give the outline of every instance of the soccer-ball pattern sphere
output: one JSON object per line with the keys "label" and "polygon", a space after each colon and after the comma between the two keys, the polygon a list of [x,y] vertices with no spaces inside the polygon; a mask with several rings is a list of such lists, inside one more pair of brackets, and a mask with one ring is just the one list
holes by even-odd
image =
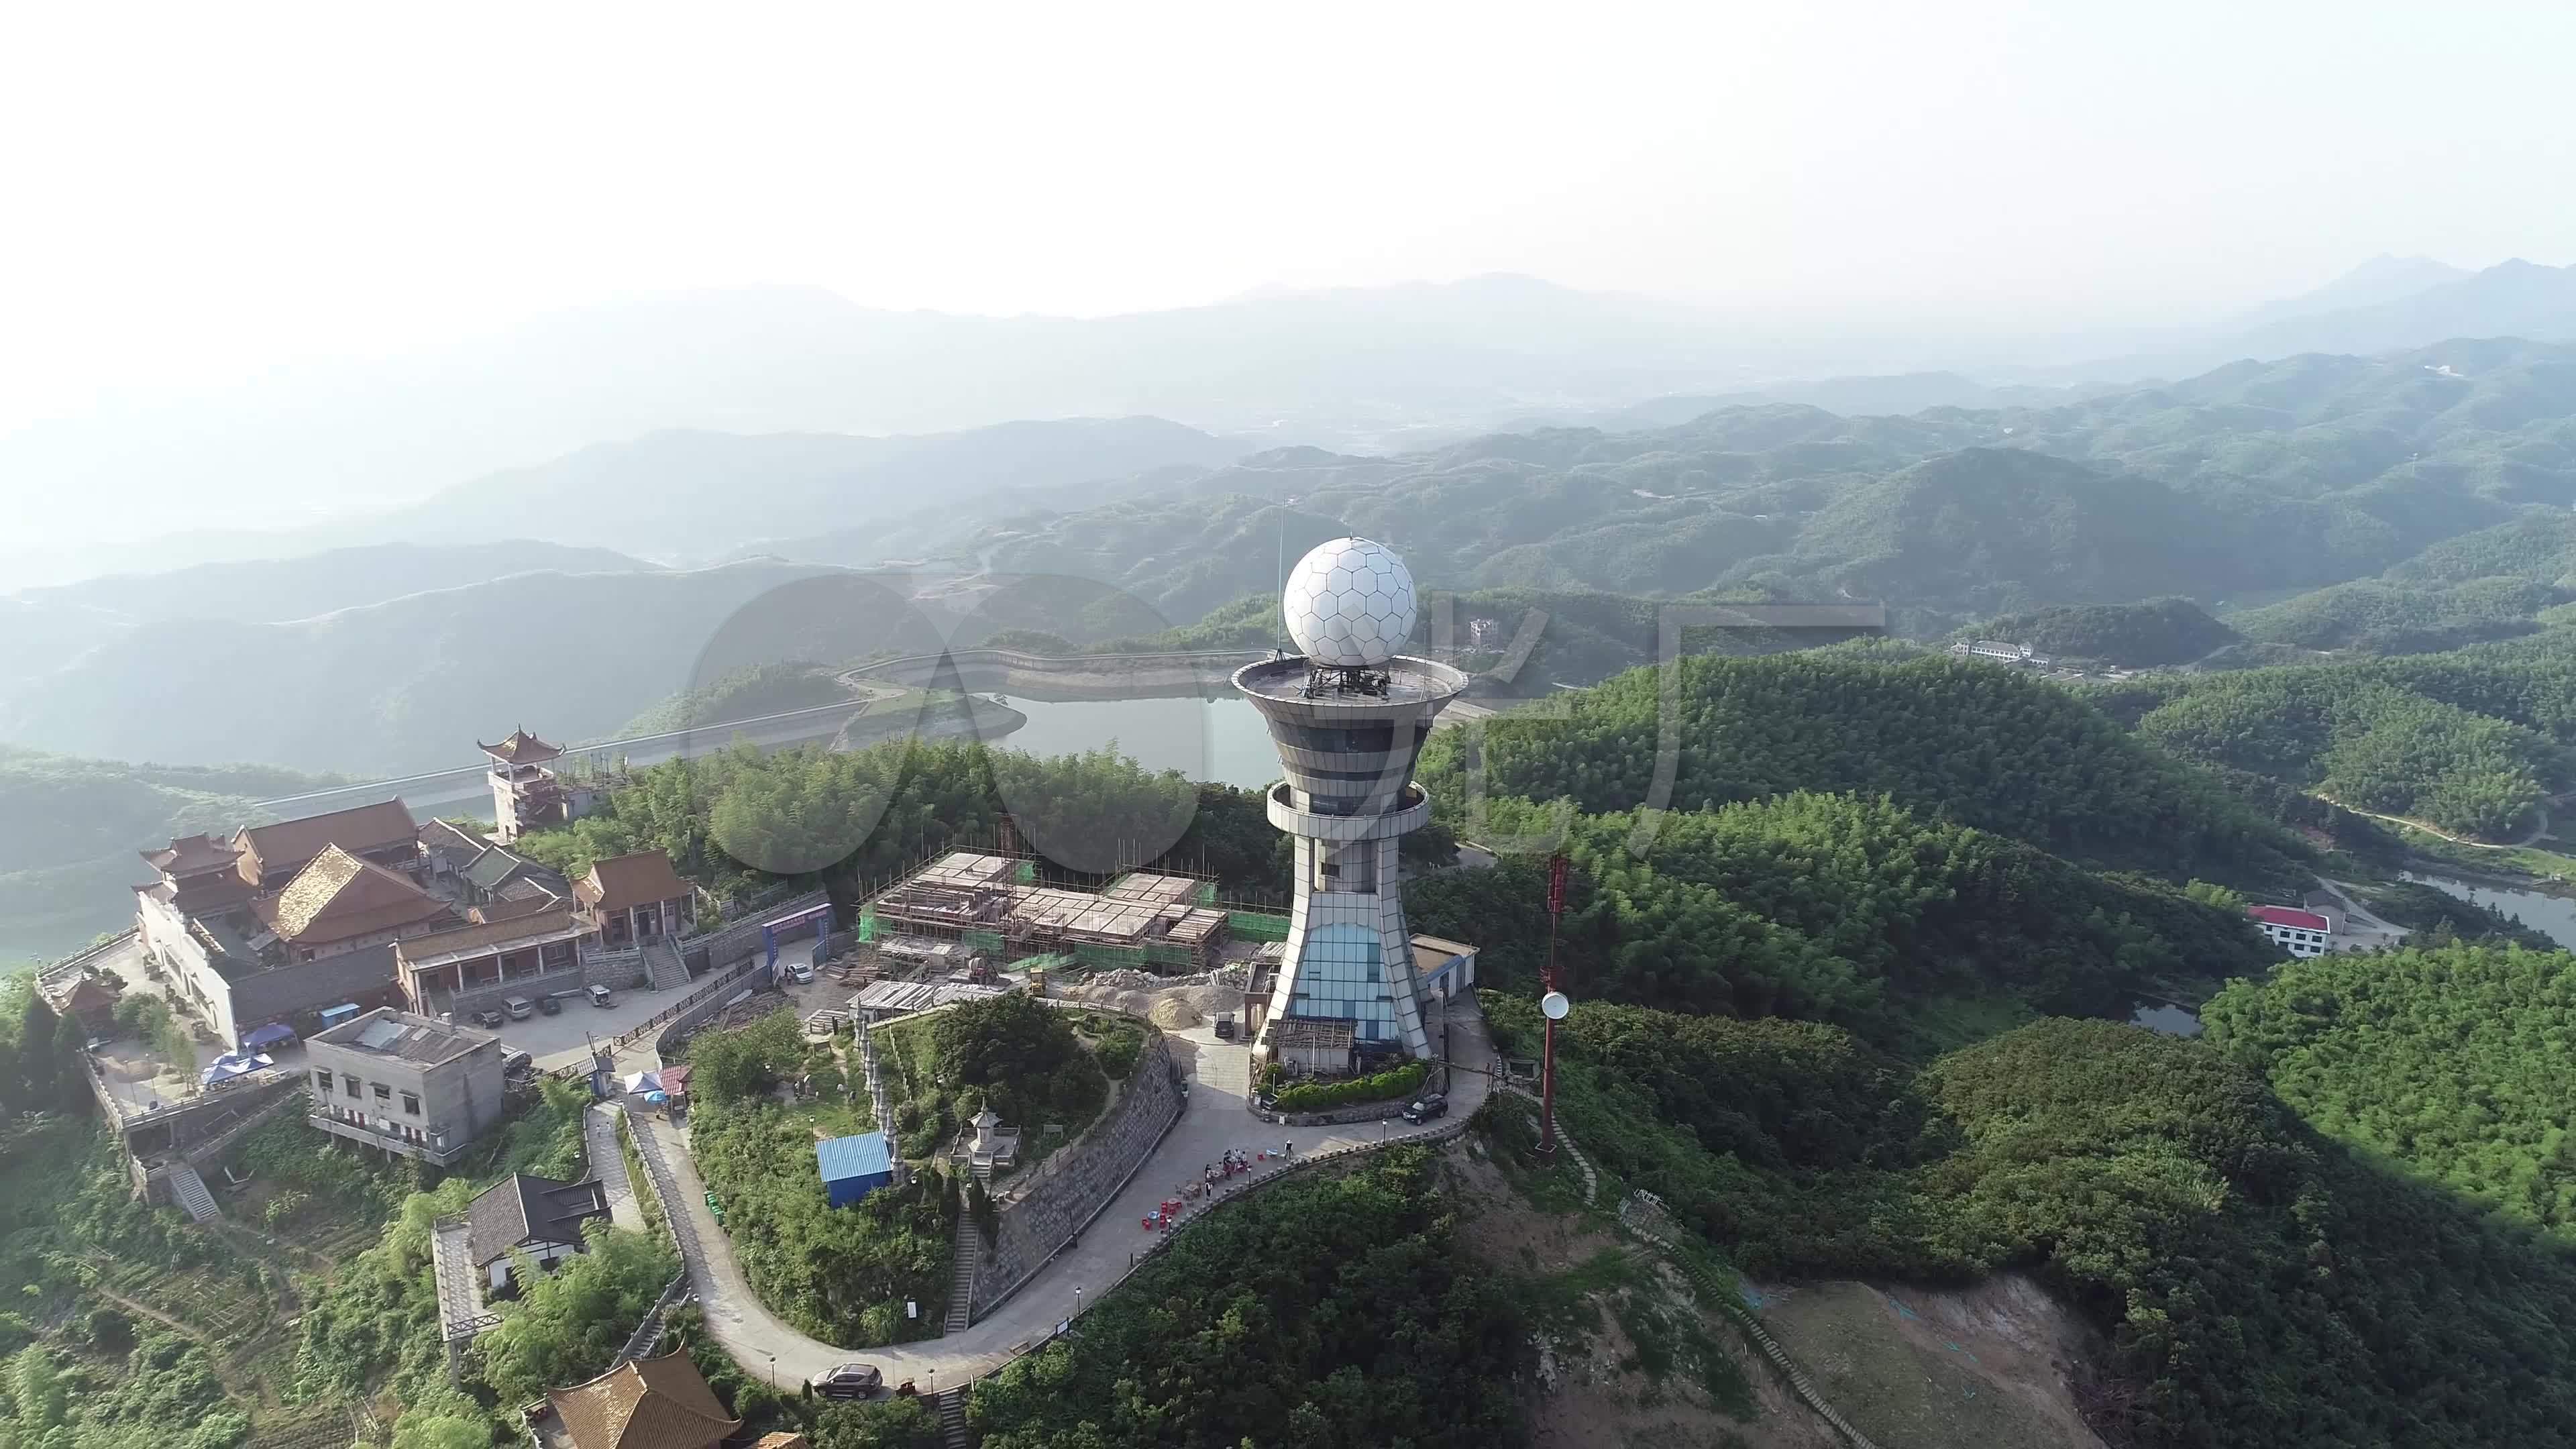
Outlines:
{"label": "soccer-ball pattern sphere", "polygon": [[1345,537],[1321,544],[1305,555],[1289,574],[1281,602],[1286,627],[1301,652],[1315,664],[1347,667],[1384,665],[1412,632],[1417,616],[1413,582],[1400,557],[1382,545],[1362,538]]}

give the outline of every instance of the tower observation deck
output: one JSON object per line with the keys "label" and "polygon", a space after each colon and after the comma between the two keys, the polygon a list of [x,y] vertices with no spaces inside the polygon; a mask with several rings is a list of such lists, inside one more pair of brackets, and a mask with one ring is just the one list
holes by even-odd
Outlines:
{"label": "tower observation deck", "polygon": [[[1321,545],[1297,566],[1283,603],[1291,633],[1306,653],[1246,665],[1232,679],[1266,721],[1287,777],[1268,790],[1268,817],[1295,840],[1295,883],[1291,922],[1255,1053],[1275,1060],[1282,1022],[1347,1022],[1355,1044],[1397,1048],[1418,1059],[1432,1054],[1401,896],[1400,837],[1428,822],[1431,801],[1410,777],[1437,712],[1466,688],[1467,675],[1441,663],[1391,653],[1412,628],[1414,605],[1410,578],[1394,555],[1365,540],[1345,539]],[[1326,635],[1316,610],[1320,600],[1324,619],[1368,619],[1367,638]]]}

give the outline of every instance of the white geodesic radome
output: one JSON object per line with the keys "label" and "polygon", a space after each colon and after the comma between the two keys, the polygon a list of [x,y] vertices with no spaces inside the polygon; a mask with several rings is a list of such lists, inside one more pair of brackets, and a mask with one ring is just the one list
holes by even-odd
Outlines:
{"label": "white geodesic radome", "polygon": [[1412,632],[1417,616],[1413,580],[1399,556],[1379,543],[1349,536],[1316,546],[1291,569],[1282,598],[1283,616],[1291,637],[1303,655],[1316,664],[1348,667],[1381,665],[1391,658]]}

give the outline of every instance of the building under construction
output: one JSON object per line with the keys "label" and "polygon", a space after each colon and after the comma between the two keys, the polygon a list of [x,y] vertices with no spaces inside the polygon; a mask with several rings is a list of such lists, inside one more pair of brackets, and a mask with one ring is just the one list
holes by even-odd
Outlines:
{"label": "building under construction", "polygon": [[1006,855],[953,850],[867,902],[859,922],[862,940],[895,933],[957,938],[973,951],[1011,958],[1040,954],[1067,956],[1088,967],[1141,969],[1164,974],[1192,974],[1218,965],[1229,942],[1275,940],[1285,935],[1286,917],[1219,908],[1213,882],[1186,876],[1138,871],[1121,876],[1096,892],[1040,883],[1034,862]]}

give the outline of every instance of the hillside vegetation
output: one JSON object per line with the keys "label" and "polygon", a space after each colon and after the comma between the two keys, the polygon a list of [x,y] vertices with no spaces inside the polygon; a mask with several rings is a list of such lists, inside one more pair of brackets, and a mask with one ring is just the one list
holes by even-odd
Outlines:
{"label": "hillside vegetation", "polygon": [[969,1410],[987,1449],[1114,1449],[1147,1443],[1197,1449],[1278,1443],[1322,1449],[1457,1449],[1526,1442],[1521,1383],[1534,1366],[1525,1317],[1498,1281],[1475,1272],[1459,1243],[1454,1209],[1436,1188],[1426,1153],[1396,1148],[1347,1173],[1280,1185],[1205,1217],[1083,1317],[1080,1330],[976,1384]]}
{"label": "hillside vegetation", "polygon": [[[2102,1022],[2041,1021],[1952,1054],[1916,1073],[1852,1044],[1833,1028],[1695,1018],[1586,1003],[1561,1033],[1560,1118],[1613,1179],[1649,1188],[1743,1269],[1767,1274],[1961,1276],[2025,1266],[2108,1337],[2111,1355],[2079,1389],[2090,1420],[2112,1444],[2233,1448],[2575,1443],[2576,1262],[2449,1197],[2363,1162],[2303,1124],[2255,1072],[2206,1045]],[[1537,1013],[1523,1000],[1487,994],[1487,1010],[1506,1049],[1534,1048]]]}
{"label": "hillside vegetation", "polygon": [[[1687,657],[1678,665],[1669,809],[1693,810],[1802,789],[1883,794],[1917,814],[1975,826],[2070,857],[2133,865],[2167,874],[2264,877],[2288,871],[2297,848],[2280,830],[2255,818],[2202,775],[2152,750],[2067,691],[2004,668],[1888,648],[1858,647],[1754,658]],[[1442,732],[1425,751],[1421,775],[1445,803],[1467,799],[1466,772],[1480,765],[1487,795],[1569,800],[1586,813],[1620,812],[1648,803],[1658,774],[1662,675],[1636,668],[1576,697],[1562,710],[1505,717],[1486,726],[1480,748],[1469,731]]]}
{"label": "hillside vegetation", "polygon": [[[2274,954],[2235,913],[2148,878],[2094,875],[2031,846],[1983,830],[1913,815],[1886,798],[1800,793],[1665,818],[1644,856],[1631,855],[1638,822],[1631,813],[1580,817],[1566,845],[1577,875],[1561,931],[1570,959],[1581,963],[1568,988],[1597,999],[1748,1018],[1779,1016],[1831,1021],[1889,1045],[1940,1039],[1945,1010],[2119,1014],[2154,981],[2258,973]],[[1540,868],[1515,861],[1490,870],[1436,874],[1409,887],[1409,913],[1419,929],[1482,942],[1487,980],[1532,986],[1547,937]],[[1535,835],[1547,822],[1543,808],[1513,801],[1493,811],[1504,830]]]}
{"label": "hillside vegetation", "polygon": [[2268,979],[2234,982],[2202,1012],[2210,1043],[2263,1071],[2279,1094],[2320,1130],[2455,1193],[2488,1204],[2500,1215],[2576,1246],[2576,1145],[2567,1134],[2565,1085],[2576,1066],[2576,955],[2497,944],[2458,944],[2361,956],[2338,954],[2283,963]]}
{"label": "hillside vegetation", "polygon": [[2450,832],[2495,838],[2510,836],[2570,774],[2569,748],[2576,745],[2576,630],[2552,629],[2526,639],[2403,658],[2152,676],[2088,691],[2089,696],[2155,746],[2184,758],[2235,768],[2319,791],[2354,809],[2420,818]]}
{"label": "hillside vegetation", "polygon": [[2166,598],[2130,604],[2068,605],[2000,616],[1960,633],[1962,637],[1983,637],[2027,644],[2042,655],[2098,661],[2115,666],[2146,668],[2190,663],[2241,637],[2188,599]]}
{"label": "hillside vegetation", "polygon": [[0,834],[0,963],[23,957],[51,959],[77,948],[101,932],[119,930],[132,922],[131,887],[152,877],[135,852],[181,835],[208,831],[224,834],[260,818],[253,801],[336,784],[335,779],[262,766],[200,767],[140,765],[46,754],[0,746],[0,816],[14,828]]}
{"label": "hillside vegetation", "polygon": [[1184,624],[1331,533],[1355,531],[1397,547],[1424,585],[1464,589],[1518,587],[1672,597],[1741,586],[1784,600],[1887,599],[1910,631],[1939,633],[1993,614],[2176,594],[2220,603],[2243,594],[2334,585],[2389,569],[2446,540],[2576,502],[2576,347],[2509,340],[2453,343],[2378,356],[2313,356],[2233,364],[2183,381],[2054,403],[1850,417],[1784,402],[1717,408],[1668,426],[1626,433],[1567,427],[1498,434],[1424,452],[1372,459],[1302,447],[1252,455],[1170,492],[968,522],[945,552],[999,569],[1082,574],[1118,583]]}

